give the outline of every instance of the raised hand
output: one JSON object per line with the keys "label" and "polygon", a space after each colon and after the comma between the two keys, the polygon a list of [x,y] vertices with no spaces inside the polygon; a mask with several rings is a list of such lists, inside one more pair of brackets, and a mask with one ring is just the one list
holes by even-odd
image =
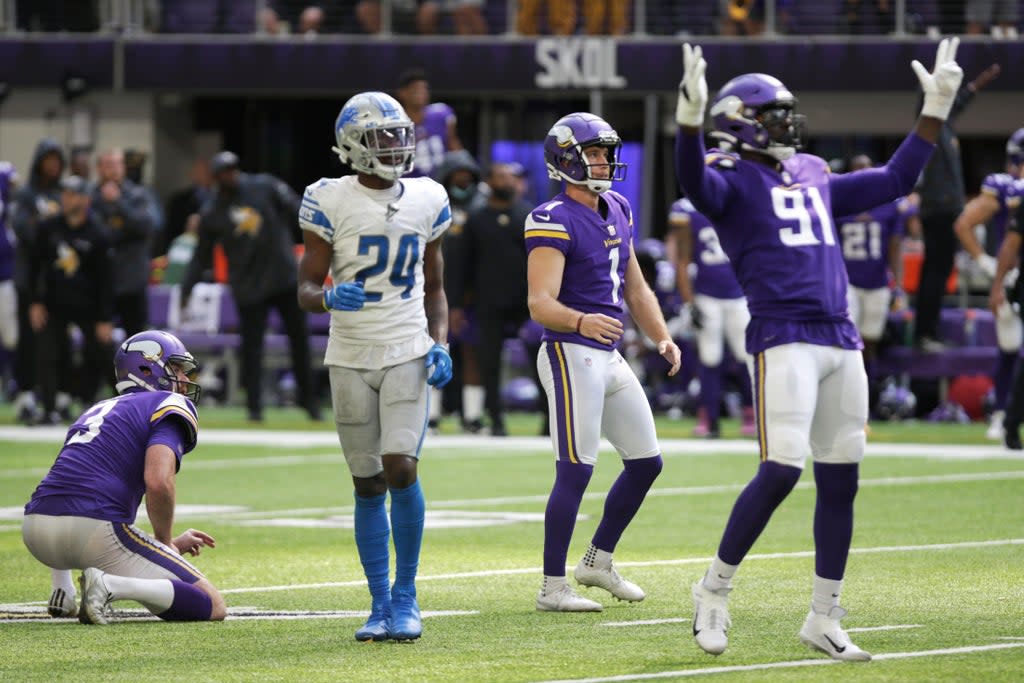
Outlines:
{"label": "raised hand", "polygon": [[708,90],[705,78],[706,62],[702,55],[702,50],[700,46],[693,47],[688,43],[684,43],[682,47],[683,57],[683,76],[679,86],[679,91],[676,114],[676,120],[679,126],[695,127],[699,128],[703,125],[704,115],[708,97]]}
{"label": "raised hand", "polygon": [[324,291],[324,308],[331,310],[354,311],[362,308],[366,300],[366,295],[361,282],[346,282],[335,285],[332,289]]}
{"label": "raised hand", "polygon": [[938,46],[934,71],[930,73],[918,60],[914,60],[911,65],[920,82],[924,97],[921,115],[945,121],[948,117],[963,77],[962,69],[955,60],[960,38],[954,37],[943,39]]}

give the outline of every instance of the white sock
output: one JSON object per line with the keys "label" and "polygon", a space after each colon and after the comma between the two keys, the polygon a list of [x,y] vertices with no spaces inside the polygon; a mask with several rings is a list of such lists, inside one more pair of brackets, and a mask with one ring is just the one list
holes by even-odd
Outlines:
{"label": "white sock", "polygon": [[170,608],[174,597],[174,588],[169,579],[144,579],[104,574],[103,581],[113,600],[131,599],[139,602],[155,614],[160,614]]}
{"label": "white sock", "polygon": [[435,388],[431,388],[430,391],[431,392],[429,406],[429,419],[434,421],[441,419],[442,407],[442,390]]}
{"label": "white sock", "polygon": [[612,553],[602,550],[591,544],[588,549],[584,557],[584,565],[595,568],[605,568],[611,565],[612,561]]}
{"label": "white sock", "polygon": [[67,595],[74,597],[76,594],[75,584],[72,578],[71,570],[51,569],[52,589],[63,589]]}
{"label": "white sock", "polygon": [[812,607],[815,612],[822,614],[828,614],[832,607],[839,605],[839,598],[842,586],[842,580],[833,580],[825,579],[815,575],[813,582]]}
{"label": "white sock", "polygon": [[465,385],[463,388],[463,418],[466,422],[470,422],[482,419],[484,404],[484,388],[479,385]]}
{"label": "white sock", "polygon": [[548,594],[554,592],[567,585],[567,580],[565,576],[551,576],[545,575],[543,579],[543,584],[542,589],[543,593]]}
{"label": "white sock", "polygon": [[724,562],[716,555],[711,565],[705,575],[702,581],[705,588],[713,591],[731,587],[731,580],[738,568],[738,565],[731,565]]}

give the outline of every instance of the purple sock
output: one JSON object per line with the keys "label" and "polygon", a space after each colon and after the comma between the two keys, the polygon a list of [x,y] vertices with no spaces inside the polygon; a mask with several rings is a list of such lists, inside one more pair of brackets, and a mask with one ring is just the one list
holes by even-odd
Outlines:
{"label": "purple sock", "polygon": [[749,407],[753,405],[752,388],[750,374],[744,363],[740,368],[737,374],[737,380],[738,390],[740,394],[742,406]]}
{"label": "purple sock", "polygon": [[1014,371],[1017,361],[1018,354],[1015,352],[1006,352],[1000,351],[998,358],[994,381],[994,388],[995,410],[1005,410],[1008,396],[1013,382],[1014,375]]}
{"label": "purple sock", "polygon": [[700,364],[698,372],[700,384],[700,403],[706,412],[709,426],[716,425],[720,415],[721,395],[721,366],[710,367]]}
{"label": "purple sock", "polygon": [[171,580],[174,592],[172,604],[167,610],[157,615],[161,619],[169,621],[205,621],[210,619],[212,612],[212,601],[209,595],[199,587],[177,580]]}
{"label": "purple sock", "polygon": [[653,457],[623,461],[624,469],[613,484],[606,498],[603,515],[592,540],[594,546],[609,553],[613,552],[624,531],[635,515],[654,481],[662,470],[663,462],[660,454]]}
{"label": "purple sock", "polygon": [[859,464],[830,464],[814,463],[814,472],[817,489],[817,495],[813,528],[816,551],[816,576],[831,580],[839,580],[843,578],[852,538],[854,502],[858,487]]}
{"label": "purple sock", "polygon": [[719,546],[718,557],[724,562],[731,565],[738,565],[749,551],[767,524],[774,511],[790,492],[801,476],[801,470],[795,467],[784,465],[770,461],[761,462],[757,473],[740,494],[735,503]]}
{"label": "purple sock", "polygon": [[545,576],[564,576],[567,554],[577,515],[579,506],[592,474],[594,466],[560,460],[556,462],[556,478],[546,507],[544,531],[545,531],[543,560]]}

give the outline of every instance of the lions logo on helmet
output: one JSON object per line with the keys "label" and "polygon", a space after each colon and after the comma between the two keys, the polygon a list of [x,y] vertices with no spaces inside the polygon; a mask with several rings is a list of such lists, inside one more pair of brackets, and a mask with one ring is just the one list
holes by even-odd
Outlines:
{"label": "lions logo on helmet", "polygon": [[[622,144],[617,132],[603,119],[590,113],[581,112],[567,115],[558,120],[549,131],[544,144],[544,154],[549,177],[554,180],[561,180],[587,188],[596,193],[601,193],[610,189],[612,182],[623,180],[625,176],[626,164],[617,161]],[[582,150],[593,146],[604,146],[608,151],[608,178],[596,178],[592,176],[591,166]]]}
{"label": "lions logo on helmet", "polygon": [[386,180],[394,181],[413,170],[416,143],[415,126],[397,100],[382,92],[364,92],[354,96],[345,103],[336,120],[335,131],[337,146],[331,148],[342,161],[358,172],[376,176]]}

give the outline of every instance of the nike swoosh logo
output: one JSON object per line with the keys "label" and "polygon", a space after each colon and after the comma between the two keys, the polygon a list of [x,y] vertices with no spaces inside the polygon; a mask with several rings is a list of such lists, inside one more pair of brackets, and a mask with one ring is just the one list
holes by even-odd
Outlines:
{"label": "nike swoosh logo", "polygon": [[823,636],[832,646],[836,651],[836,652],[840,653],[844,652],[846,648],[845,646],[841,647],[836,644],[828,635],[823,634]]}
{"label": "nike swoosh logo", "polygon": [[551,216],[547,213],[534,213],[533,216],[537,219],[543,221],[549,221]]}

